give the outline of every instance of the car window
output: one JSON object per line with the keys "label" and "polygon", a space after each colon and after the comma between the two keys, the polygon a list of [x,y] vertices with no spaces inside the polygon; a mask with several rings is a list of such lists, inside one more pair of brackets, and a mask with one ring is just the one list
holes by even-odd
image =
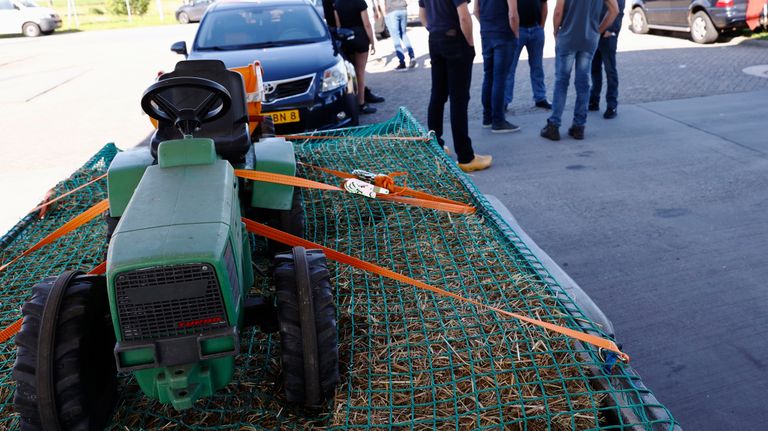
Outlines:
{"label": "car window", "polygon": [[312,7],[307,5],[299,5],[285,6],[274,5],[241,9],[226,9],[209,13],[201,25],[195,44],[197,49],[202,50],[219,49],[223,50],[232,49],[242,49],[299,44],[317,42],[328,38],[326,27]]}
{"label": "car window", "polygon": [[30,0],[20,0],[20,3],[25,6],[28,7],[38,7],[38,5],[34,2]]}

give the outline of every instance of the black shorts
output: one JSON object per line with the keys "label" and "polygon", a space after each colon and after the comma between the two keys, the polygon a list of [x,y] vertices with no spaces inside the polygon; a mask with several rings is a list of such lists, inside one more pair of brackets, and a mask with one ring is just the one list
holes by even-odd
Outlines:
{"label": "black shorts", "polygon": [[355,34],[355,38],[351,41],[351,45],[352,50],[356,53],[360,53],[367,52],[370,46],[370,41],[364,27],[354,27],[350,29],[353,30]]}

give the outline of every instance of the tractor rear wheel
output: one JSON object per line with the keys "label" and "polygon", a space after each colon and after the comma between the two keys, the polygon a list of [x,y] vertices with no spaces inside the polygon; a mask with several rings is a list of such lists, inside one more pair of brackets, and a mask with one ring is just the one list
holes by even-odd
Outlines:
{"label": "tractor rear wheel", "polygon": [[31,297],[22,307],[23,321],[22,328],[16,337],[17,357],[13,370],[13,376],[17,383],[14,404],[15,411],[21,416],[20,427],[22,431],[57,430],[102,430],[111,417],[117,394],[117,376],[113,351],[115,339],[110,318],[105,277],[86,275],[75,271],[66,271],[61,276],[47,278],[33,287]]}
{"label": "tractor rear wheel", "polygon": [[[271,227],[284,231],[298,237],[303,237],[306,223],[302,193],[299,187],[294,187],[292,198],[291,210],[262,210],[266,213],[264,219],[266,224]],[[270,255],[274,255],[291,251],[290,247],[274,241],[269,241],[269,247]]]}
{"label": "tractor rear wheel", "polygon": [[335,303],[324,253],[320,250],[306,250],[302,247],[294,247],[291,253],[276,255],[275,279],[278,314],[280,330],[285,393],[288,401],[310,407],[319,407],[323,401],[333,397],[339,378],[339,362]]}

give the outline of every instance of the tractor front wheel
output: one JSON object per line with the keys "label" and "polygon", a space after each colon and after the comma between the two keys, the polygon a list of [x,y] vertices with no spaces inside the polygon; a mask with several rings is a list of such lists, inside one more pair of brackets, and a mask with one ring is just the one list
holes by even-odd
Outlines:
{"label": "tractor front wheel", "polygon": [[102,430],[111,417],[117,394],[117,376],[113,351],[115,339],[110,318],[105,277],[86,275],[75,271],[67,271],[60,276],[47,278],[33,287],[31,298],[22,306],[23,324],[16,338],[17,357],[12,374],[17,383],[14,404],[15,411],[20,415],[20,430],[27,431],[58,429],[63,431],[74,430]]}
{"label": "tractor front wheel", "polygon": [[276,256],[275,278],[285,392],[287,401],[309,407],[318,407],[326,400],[333,397],[339,378],[339,361],[335,303],[324,253],[320,250],[306,250],[302,247],[294,247],[291,253],[287,253]]}

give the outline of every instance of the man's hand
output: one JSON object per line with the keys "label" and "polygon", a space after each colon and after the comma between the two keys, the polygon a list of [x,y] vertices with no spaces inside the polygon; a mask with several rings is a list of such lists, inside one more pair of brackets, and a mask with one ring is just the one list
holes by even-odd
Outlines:
{"label": "man's hand", "polygon": [[611,31],[605,31],[602,35],[603,38],[609,38],[615,36],[616,34]]}
{"label": "man's hand", "polygon": [[467,3],[463,3],[457,7],[458,16],[461,30],[469,46],[474,46],[472,27],[473,26]]}
{"label": "man's hand", "polygon": [[508,20],[510,27],[516,38],[520,37],[519,36],[519,16],[517,8],[517,0],[507,0],[508,10]]}

